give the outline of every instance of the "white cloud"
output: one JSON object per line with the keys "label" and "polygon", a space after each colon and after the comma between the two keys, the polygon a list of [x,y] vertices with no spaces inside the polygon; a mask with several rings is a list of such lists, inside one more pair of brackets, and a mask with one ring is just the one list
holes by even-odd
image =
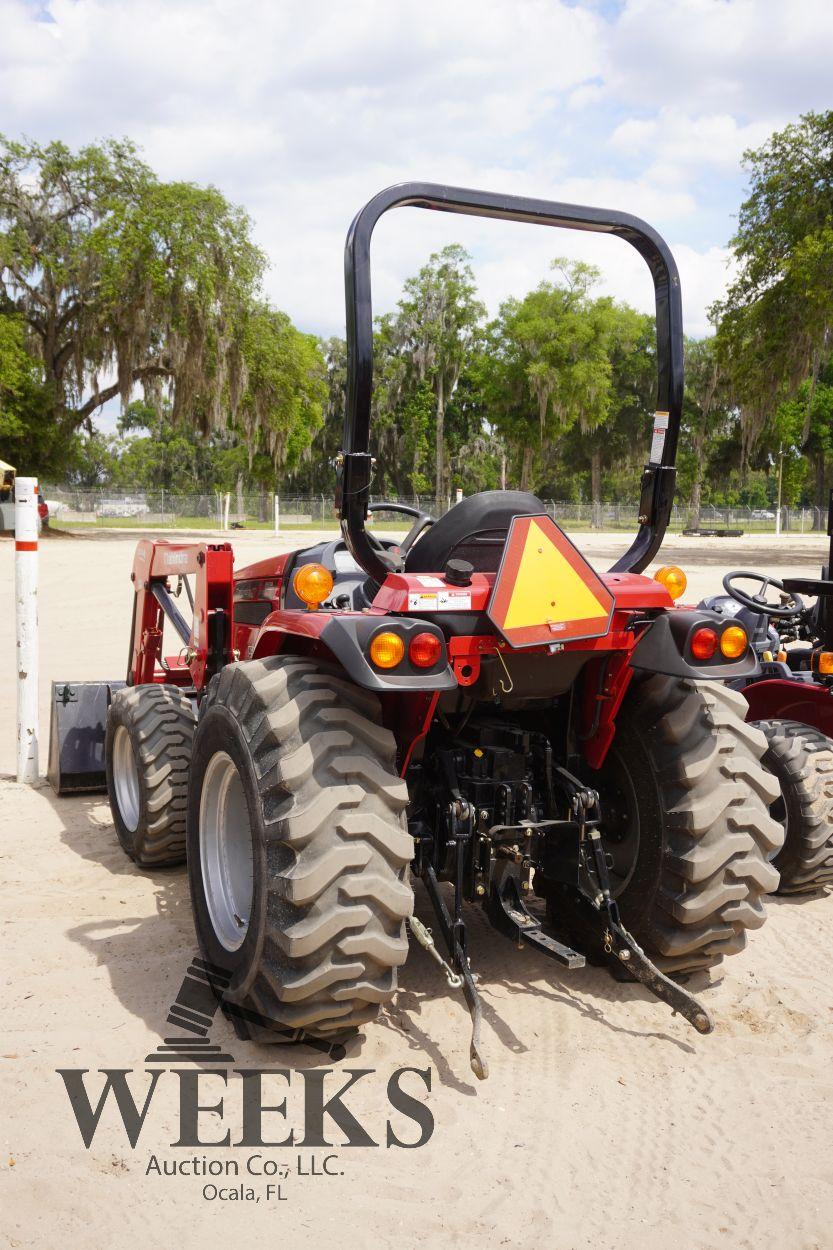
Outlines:
{"label": "white cloud", "polygon": [[649,159],[651,168],[677,171],[693,166],[708,166],[716,169],[735,170],[745,150],[756,147],[765,141],[772,128],[767,122],[754,122],[744,125],[728,113],[690,116],[675,107],[663,108],[652,118],[629,118],[614,129],[609,140],[612,150],[630,159]]}
{"label": "white cloud", "polygon": [[628,0],[606,41],[604,78],[612,94],[632,106],[643,109],[672,106],[691,116],[728,113],[746,119],[790,118],[799,110],[830,107],[830,68],[833,45],[833,8],[828,0],[634,0]]}
{"label": "white cloud", "polygon": [[[356,209],[381,186],[405,179],[423,179],[619,208],[644,216],[677,243],[689,332],[705,331],[705,306],[723,290],[725,247],[737,202],[737,160],[743,149],[807,107],[828,107],[833,28],[833,5],[812,0],[793,5],[766,0],[631,0],[606,20],[597,6],[554,0],[349,0],[50,0],[41,11],[21,0],[0,0],[0,115],[5,133],[62,138],[75,145],[108,135],[130,134],[162,177],[212,182],[249,210],[271,262],[268,293],[307,329],[328,333],[343,330],[342,250],[345,230]],[[508,293],[521,293],[547,275],[552,255],[583,255],[605,267],[605,289],[644,308],[651,305],[651,284],[645,265],[619,241],[408,211],[383,219],[373,246],[376,309],[392,307],[403,282],[442,243],[458,239],[472,250],[484,297],[492,310]]]}
{"label": "white cloud", "polygon": [[709,307],[725,293],[726,286],[734,274],[730,253],[727,248],[714,247],[699,251],[682,242],[675,242],[672,247],[680,275],[686,333],[694,337],[702,337],[712,331],[706,314]]}

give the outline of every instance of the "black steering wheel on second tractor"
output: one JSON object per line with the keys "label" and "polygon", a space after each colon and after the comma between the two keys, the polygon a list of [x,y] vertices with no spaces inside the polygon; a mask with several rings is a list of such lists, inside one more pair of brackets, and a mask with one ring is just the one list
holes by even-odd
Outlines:
{"label": "black steering wheel on second tractor", "polygon": [[[804,601],[796,592],[786,590],[784,583],[777,578],[746,570],[736,570],[727,574],[723,579],[723,586],[726,593],[742,605],[755,613],[773,618],[783,619],[799,616],[805,609]],[[735,582],[740,579],[753,581],[761,587],[756,595],[749,594],[736,586]],[[767,599],[767,592],[770,587],[779,592],[779,602],[775,603]]]}

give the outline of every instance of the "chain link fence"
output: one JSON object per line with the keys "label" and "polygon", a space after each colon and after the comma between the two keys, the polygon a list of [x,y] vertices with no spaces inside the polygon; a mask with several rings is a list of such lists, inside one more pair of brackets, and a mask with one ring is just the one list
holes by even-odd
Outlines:
{"label": "chain link fence", "polygon": [[[235,493],[190,494],[159,492],[78,491],[46,486],[43,491],[50,509],[50,522],[59,528],[117,528],[207,530],[244,529],[283,530],[332,530],[338,526],[334,495],[250,494],[239,496]],[[638,523],[638,502],[575,503],[545,499],[546,507],[566,530],[636,530]],[[719,507],[705,505],[700,508],[699,531],[776,532],[775,508]],[[781,508],[781,530],[796,533],[826,530],[827,514],[819,508]],[[438,517],[455,501],[427,496],[404,496],[384,499],[414,507]],[[410,518],[384,512],[372,518],[370,524],[379,529],[408,529]],[[685,505],[673,508],[670,529],[680,532],[693,527],[694,519]]]}

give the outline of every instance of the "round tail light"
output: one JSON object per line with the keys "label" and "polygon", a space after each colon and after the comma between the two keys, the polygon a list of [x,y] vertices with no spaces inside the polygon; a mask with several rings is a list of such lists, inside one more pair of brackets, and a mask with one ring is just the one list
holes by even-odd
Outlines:
{"label": "round tail light", "polygon": [[441,641],[434,633],[422,632],[417,634],[411,639],[408,652],[410,662],[415,666],[421,668],[430,668],[437,664],[441,657],[443,649]]}
{"label": "round tail light", "polygon": [[747,648],[748,642],[746,631],[741,626],[733,625],[724,630],[720,638],[720,648],[723,656],[729,659],[737,659],[744,655]]}
{"label": "round tail light", "polygon": [[690,647],[691,653],[695,659],[703,661],[709,660],[714,656],[718,646],[718,636],[716,630],[706,627],[696,629],[690,640]]}
{"label": "round tail light", "polygon": [[370,658],[376,667],[382,669],[390,669],[396,667],[404,657],[405,649],[404,641],[400,635],[391,631],[384,631],[374,636],[370,644],[369,651]]}

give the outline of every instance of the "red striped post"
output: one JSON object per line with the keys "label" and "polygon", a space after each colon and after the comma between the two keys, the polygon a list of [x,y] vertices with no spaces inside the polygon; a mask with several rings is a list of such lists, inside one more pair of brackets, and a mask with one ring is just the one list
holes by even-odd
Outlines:
{"label": "red striped post", "polygon": [[36,478],[17,477],[15,481],[15,542],[17,677],[17,781],[32,784],[38,780],[38,624],[37,601],[38,565],[38,488]]}

